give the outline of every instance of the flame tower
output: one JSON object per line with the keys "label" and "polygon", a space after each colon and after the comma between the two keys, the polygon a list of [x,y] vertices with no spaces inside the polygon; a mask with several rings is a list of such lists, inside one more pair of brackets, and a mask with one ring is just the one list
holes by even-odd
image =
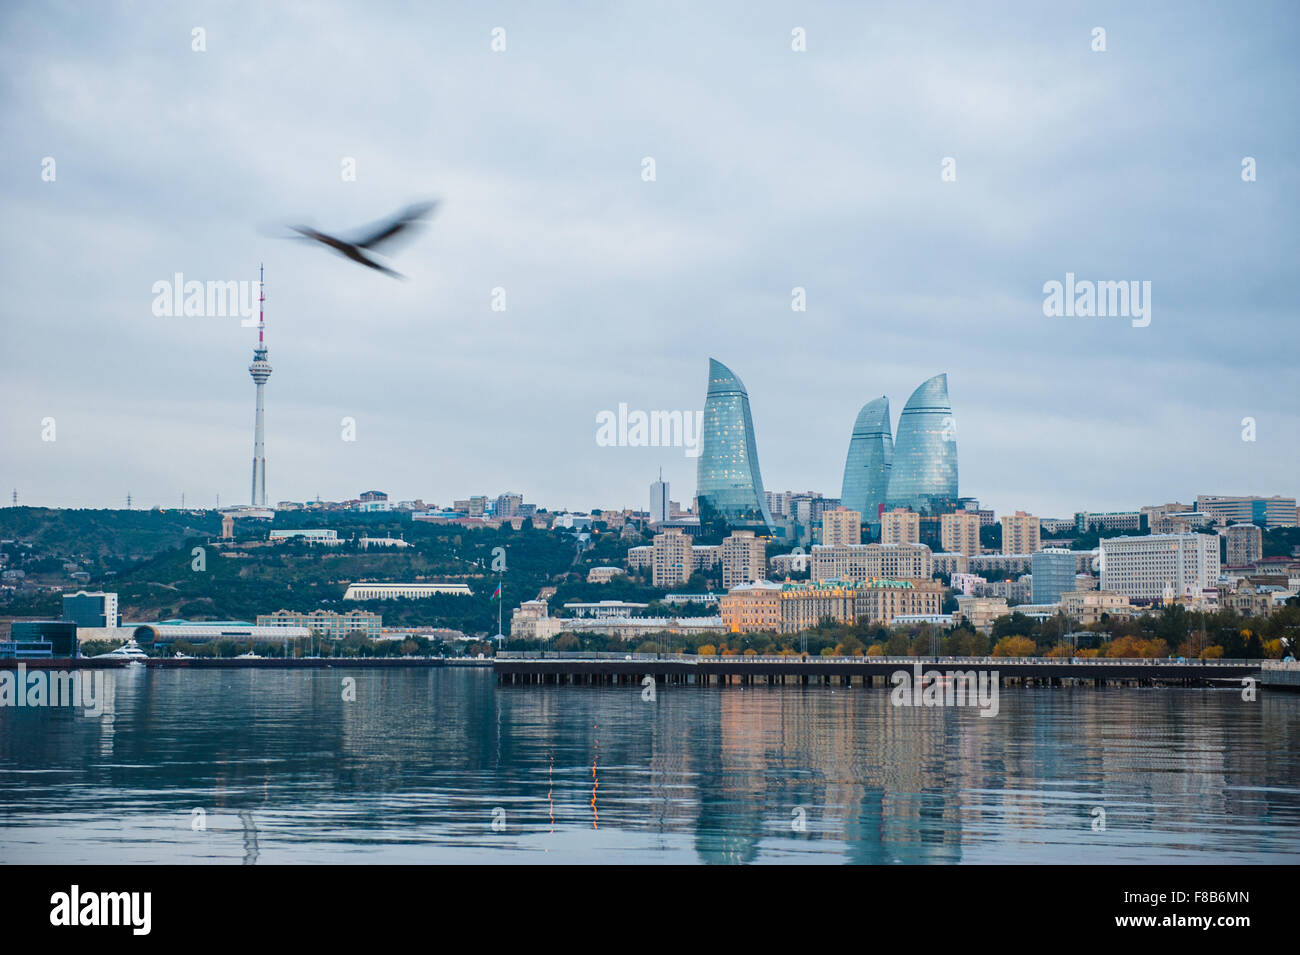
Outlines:
{"label": "flame tower", "polygon": [[254,450],[252,469],[251,504],[258,507],[266,507],[266,492],[265,488],[266,468],[264,449],[264,386],[273,371],[267,359],[267,350],[264,340],[264,300],[263,269],[259,265],[259,308],[258,341],[248,372],[256,384],[256,400]]}

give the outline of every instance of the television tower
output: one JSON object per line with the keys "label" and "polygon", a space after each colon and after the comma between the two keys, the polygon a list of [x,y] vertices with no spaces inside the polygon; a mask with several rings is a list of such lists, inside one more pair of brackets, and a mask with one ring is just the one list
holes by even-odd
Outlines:
{"label": "television tower", "polygon": [[258,341],[253,360],[249,367],[249,373],[256,384],[256,403],[254,449],[252,476],[251,505],[256,506],[266,506],[264,438],[264,385],[271,375],[272,369],[267,359],[267,349],[264,342],[264,303],[263,268],[259,265],[259,306]]}

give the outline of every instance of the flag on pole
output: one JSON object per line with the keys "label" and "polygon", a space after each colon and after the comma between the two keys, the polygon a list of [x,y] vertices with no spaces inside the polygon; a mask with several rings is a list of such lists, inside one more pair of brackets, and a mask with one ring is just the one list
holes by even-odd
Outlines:
{"label": "flag on pole", "polygon": [[497,587],[491,596],[490,601],[498,599],[501,597],[501,584],[499,583]]}

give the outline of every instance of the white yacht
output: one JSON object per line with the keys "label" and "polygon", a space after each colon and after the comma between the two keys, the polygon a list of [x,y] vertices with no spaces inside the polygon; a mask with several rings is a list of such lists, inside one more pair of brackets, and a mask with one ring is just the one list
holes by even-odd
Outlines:
{"label": "white yacht", "polygon": [[121,660],[126,660],[129,666],[144,666],[144,662],[149,656],[132,641],[109,652],[96,655],[90,659]]}

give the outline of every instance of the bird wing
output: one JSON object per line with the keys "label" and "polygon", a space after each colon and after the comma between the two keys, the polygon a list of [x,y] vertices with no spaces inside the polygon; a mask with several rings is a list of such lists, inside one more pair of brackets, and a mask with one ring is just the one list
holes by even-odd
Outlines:
{"label": "bird wing", "polygon": [[290,226],[291,229],[306,238],[314,240],[346,254],[353,248],[353,244],[305,226]]}
{"label": "bird wing", "polygon": [[394,278],[400,279],[404,279],[405,276],[365,255],[358,249],[353,249],[352,252],[346,253],[348,257],[361,264]]}
{"label": "bird wing", "polygon": [[370,249],[393,239],[424,218],[435,208],[437,202],[425,202],[409,206],[396,215],[354,242],[357,247]]}

